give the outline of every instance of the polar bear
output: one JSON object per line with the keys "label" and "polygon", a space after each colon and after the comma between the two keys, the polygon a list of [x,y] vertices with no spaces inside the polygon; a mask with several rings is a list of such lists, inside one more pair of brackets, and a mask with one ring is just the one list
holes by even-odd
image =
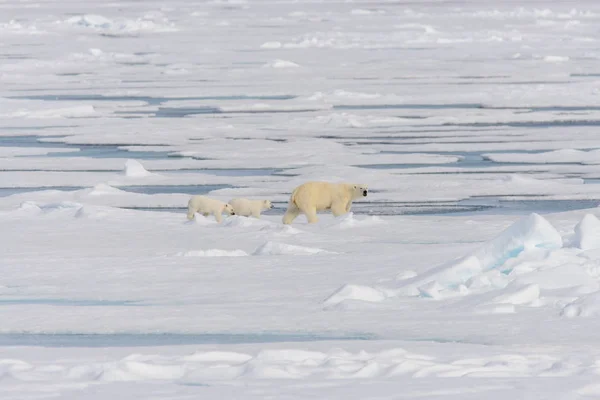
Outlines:
{"label": "polar bear", "polygon": [[271,201],[267,200],[254,200],[243,198],[234,198],[228,202],[234,209],[237,215],[245,216],[247,217],[251,216],[256,218],[260,218],[261,212],[273,208]]}
{"label": "polar bear", "polygon": [[368,186],[364,184],[344,183],[336,183],[312,181],[313,182],[307,182],[295,188],[291,195],[287,210],[283,218],[283,224],[291,224],[294,219],[301,213],[305,214],[309,223],[315,223],[318,221],[317,216],[317,211],[331,210],[333,215],[337,217],[350,211],[352,201],[368,195]]}
{"label": "polar bear", "polygon": [[201,195],[196,195],[191,197],[188,203],[188,211],[187,216],[188,220],[194,219],[196,212],[201,213],[207,218],[212,213],[219,224],[222,220],[221,214],[224,212],[230,215],[235,215],[234,208],[230,205],[224,202]]}

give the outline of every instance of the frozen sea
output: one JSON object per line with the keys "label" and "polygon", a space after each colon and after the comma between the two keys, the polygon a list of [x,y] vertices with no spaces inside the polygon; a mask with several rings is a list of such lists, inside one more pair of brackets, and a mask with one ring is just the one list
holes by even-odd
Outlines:
{"label": "frozen sea", "polygon": [[[362,1],[212,0],[134,1],[0,0],[0,400],[199,399],[441,399],[598,399],[600,395],[600,95],[600,2],[589,0],[567,1],[400,0]],[[302,215],[289,227],[280,222],[292,189],[308,179],[368,183],[371,193],[340,218],[321,213],[319,223],[309,226]],[[187,200],[196,193],[227,201],[235,196],[271,200],[275,206],[259,219],[231,216],[218,225],[213,218],[186,219]]]}

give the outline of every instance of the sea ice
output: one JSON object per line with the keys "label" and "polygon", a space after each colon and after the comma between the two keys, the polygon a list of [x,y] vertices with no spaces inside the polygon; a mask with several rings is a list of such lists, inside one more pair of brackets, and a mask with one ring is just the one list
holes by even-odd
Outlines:
{"label": "sea ice", "polygon": [[600,221],[594,214],[586,214],[580,222],[574,227],[575,235],[573,240],[575,245],[583,250],[585,250],[600,248]]}
{"label": "sea ice", "polygon": [[143,177],[151,176],[156,175],[146,170],[140,162],[136,160],[131,159],[126,161],[124,169],[124,174],[128,177]]}

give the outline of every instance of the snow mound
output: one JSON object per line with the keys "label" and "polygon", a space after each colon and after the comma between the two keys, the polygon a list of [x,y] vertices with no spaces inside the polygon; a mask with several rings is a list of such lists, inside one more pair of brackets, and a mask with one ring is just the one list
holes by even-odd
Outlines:
{"label": "snow mound", "polygon": [[543,180],[533,178],[519,174],[512,174],[500,177],[498,180],[504,183],[524,186],[539,185],[547,185],[547,182],[541,181]]}
{"label": "snow mound", "polygon": [[386,126],[401,126],[410,122],[410,118],[397,117],[393,116],[359,115],[343,112],[341,113],[338,112],[327,115],[322,115],[314,117],[309,123],[320,124],[336,128],[360,128]]}
{"label": "snow mound", "polygon": [[266,228],[270,227],[274,225],[273,223],[268,221],[255,218],[236,215],[232,215],[223,220],[222,226],[231,227],[240,227],[244,228],[249,227],[262,227]]}
{"label": "snow mound", "polygon": [[545,56],[543,59],[545,62],[556,63],[569,61],[571,59],[567,56]]}
{"label": "snow mound", "polygon": [[25,211],[29,213],[37,213],[41,212],[41,210],[40,206],[36,203],[32,201],[25,201],[18,206],[17,210],[20,211]]}
{"label": "snow mound", "polygon": [[330,37],[326,35],[318,35],[314,36],[309,34],[306,34],[292,42],[288,42],[283,44],[283,48],[294,49],[317,48],[327,48],[336,47],[341,45],[339,38],[335,37]]}
{"label": "snow mound", "polygon": [[580,388],[575,392],[579,395],[580,395],[593,398],[594,397],[599,397],[600,395],[600,384],[589,384]]}
{"label": "snow mound", "polygon": [[277,225],[273,224],[273,225],[264,226],[259,230],[266,232],[270,232],[278,236],[289,236],[296,235],[302,233],[302,231],[295,228],[289,225]]}
{"label": "snow mound", "polygon": [[0,31],[4,34],[25,34],[29,35],[44,34],[48,32],[39,29],[34,25],[24,25],[20,23],[13,19],[5,23],[0,23]]}
{"label": "snow mound", "polygon": [[102,183],[95,185],[92,189],[87,192],[87,195],[92,196],[114,195],[123,194],[126,192],[124,191],[119,189],[103,183]]}
{"label": "snow mound", "polygon": [[181,365],[164,365],[139,361],[131,361],[125,359],[116,364],[113,368],[107,367],[102,373],[102,380],[112,382],[151,380],[174,380],[183,377],[185,373],[185,368]]}
{"label": "snow mound", "polygon": [[146,170],[141,163],[136,160],[128,159],[125,163],[124,170],[124,174],[128,177],[145,177],[154,175],[154,174]]}
{"label": "snow mound", "polygon": [[301,233],[301,231],[288,225],[284,225],[263,219],[236,215],[232,215],[223,220],[221,225],[225,227],[248,228],[258,228],[259,232],[270,233],[280,236],[289,236]]}
{"label": "snow mound", "polygon": [[234,352],[222,351],[209,351],[207,352],[198,352],[188,356],[184,356],[183,360],[187,361],[200,362],[221,362],[238,363],[245,362],[253,358],[246,354]]}
{"label": "snow mound", "polygon": [[591,214],[586,214],[580,222],[574,227],[575,235],[573,241],[573,245],[583,250],[587,250],[591,249],[600,248],[600,220],[595,216]]}
{"label": "snow mound", "polygon": [[408,280],[402,289],[407,294],[418,294],[427,295],[427,291],[419,291],[419,288],[436,283],[440,287],[435,292],[453,288],[466,283],[470,280],[490,270],[496,269],[502,272],[510,272],[509,268],[503,268],[504,264],[510,259],[514,258],[524,251],[536,249],[557,249],[562,247],[562,237],[558,232],[549,222],[539,215],[534,213],[518,221],[504,231],[494,239],[486,243],[474,252],[454,261],[440,265],[412,279]]}
{"label": "snow mound", "polygon": [[564,307],[561,312],[561,316],[569,318],[578,317],[592,317],[600,315],[600,290],[592,293],[585,295],[571,302]]}
{"label": "snow mound", "polygon": [[189,251],[177,253],[177,256],[192,257],[235,257],[248,256],[248,254],[242,250],[232,250],[232,251],[217,249],[209,249],[207,250],[201,250]]}
{"label": "snow mound", "polygon": [[[114,208],[104,206],[86,205],[79,208],[75,214],[75,218],[100,219],[105,217],[116,211]],[[117,210],[122,211],[124,210]]]}
{"label": "snow mound", "polygon": [[363,227],[376,225],[383,224],[384,220],[379,217],[375,216],[371,216],[360,219],[356,219],[351,211],[350,213],[346,214],[336,219],[332,227],[340,229],[347,229],[359,227]]}
{"label": "snow mound", "polygon": [[100,15],[89,14],[85,15],[72,17],[67,20],[68,23],[85,27],[102,28],[110,28],[112,25],[112,21]]}
{"label": "snow mound", "polygon": [[254,251],[253,255],[310,255],[328,253],[333,253],[322,249],[293,245],[291,245],[277,242],[269,241],[264,244],[260,246]]}
{"label": "snow mound", "polygon": [[271,42],[266,42],[261,45],[260,47],[264,49],[278,49],[282,47],[282,43],[277,41],[269,41]]}
{"label": "snow mound", "polygon": [[319,116],[315,118],[315,122],[322,123],[329,126],[344,128],[360,128],[365,127],[365,124],[359,116],[347,113],[334,113],[329,115],[323,116]]}
{"label": "snow mound", "polygon": [[531,284],[523,286],[515,285],[498,296],[493,299],[493,303],[507,304],[516,305],[531,304],[538,300],[540,296],[540,289],[539,285],[535,284]]}
{"label": "snow mound", "polygon": [[525,284],[537,284],[543,289],[550,290],[566,288],[575,288],[577,292],[582,291],[597,290],[599,286],[590,273],[594,266],[584,257],[580,257],[570,249],[563,249],[549,254],[540,253],[537,261],[530,256],[529,260],[515,260],[514,276],[518,282]]}
{"label": "snow mound", "polygon": [[297,349],[270,349],[268,350],[262,350],[256,355],[255,359],[265,362],[292,362],[301,363],[310,360],[324,361],[328,356],[322,352]]}
{"label": "snow mound", "polygon": [[[215,220],[214,216],[210,215],[208,217],[204,217],[203,215],[196,213],[194,219],[190,221],[186,221],[186,223],[190,223],[192,224],[205,226],[208,225],[212,225],[217,224],[216,220]],[[226,220],[222,223],[224,223],[228,220]]]}
{"label": "snow mound", "polygon": [[300,66],[300,65],[290,61],[277,59],[267,63],[262,67],[269,68],[279,68],[277,69],[286,68],[296,68]]}
{"label": "snow mound", "polygon": [[382,291],[372,287],[356,285],[344,285],[322,302],[327,307],[335,306],[347,300],[358,300],[368,302],[383,302],[388,296]]}
{"label": "snow mound", "polygon": [[84,206],[80,203],[68,201],[64,201],[55,203],[50,203],[42,204],[32,201],[25,201],[18,206],[15,211],[20,214],[26,213],[35,215],[42,213],[48,214],[49,213],[67,211],[75,211],[79,210]]}
{"label": "snow mound", "polygon": [[415,271],[411,270],[406,270],[397,274],[395,278],[397,281],[401,281],[413,278],[417,276],[418,275]]}
{"label": "snow mound", "polygon": [[[597,261],[585,255],[580,249],[564,247],[561,235],[547,220],[536,214],[532,214],[513,224],[496,237],[465,256],[440,265],[418,275],[413,270],[405,270],[394,279],[396,287],[390,288],[347,285],[332,294],[326,301],[326,305],[335,305],[347,300],[355,300],[367,302],[380,302],[387,298],[401,296],[414,296],[438,300],[461,298],[452,304],[457,307],[465,307],[477,313],[514,313],[518,307],[562,306],[583,295],[600,290],[600,282],[595,278],[598,274]],[[585,308],[576,303],[563,313],[569,315],[586,314]],[[544,296],[545,290],[549,297]]]}
{"label": "snow mound", "polygon": [[177,31],[173,24],[159,14],[158,15],[148,14],[135,20],[122,18],[112,20],[101,15],[89,14],[74,16],[66,20],[67,24],[74,26],[96,30],[106,35],[124,35],[142,32],[170,32]]}
{"label": "snow mound", "polygon": [[50,212],[68,210],[77,210],[84,206],[83,204],[75,202],[67,201],[64,201],[56,203],[50,203],[39,206],[45,212]]}
{"label": "snow mound", "polygon": [[48,203],[43,204],[31,201],[25,201],[9,213],[20,217],[27,216],[38,216],[42,215],[51,216],[59,216],[62,218],[66,215],[70,217],[76,215],[79,210],[83,208],[83,204],[77,202],[67,201]]}
{"label": "snow mound", "polygon": [[[345,100],[362,100],[379,99],[383,96],[379,93],[374,93],[356,92],[340,89],[335,89],[332,93],[328,95],[334,98],[339,98]],[[323,92],[316,92],[315,95],[316,95]]]}
{"label": "snow mound", "polygon": [[[348,351],[342,348],[333,348],[327,351],[306,350],[298,348],[261,349],[256,355],[238,352],[215,351],[197,352],[190,355],[176,356],[136,354],[116,359],[104,356],[96,361],[75,362],[64,357],[50,364],[46,361],[27,362],[17,359],[6,358],[1,360],[5,378],[19,382],[31,382],[61,384],[115,382],[172,382],[190,385],[205,385],[207,381],[219,382],[240,378],[249,379],[304,379],[310,385],[328,380],[351,379],[396,379],[401,376],[408,378],[433,377],[445,378],[484,377],[508,377],[519,378],[548,376],[549,368],[555,365],[563,365],[565,375],[590,374],[597,366],[592,362],[583,372],[581,362],[569,363],[569,357],[543,356],[536,353],[497,353],[476,357],[456,357],[447,359],[425,354],[412,353],[400,348],[392,347],[376,351]],[[598,385],[589,385],[580,391],[589,394],[598,394]]]}
{"label": "snow mound", "polygon": [[384,14],[386,13],[382,10],[359,9],[358,9],[352,9],[350,13],[353,15],[367,15],[380,14]]}

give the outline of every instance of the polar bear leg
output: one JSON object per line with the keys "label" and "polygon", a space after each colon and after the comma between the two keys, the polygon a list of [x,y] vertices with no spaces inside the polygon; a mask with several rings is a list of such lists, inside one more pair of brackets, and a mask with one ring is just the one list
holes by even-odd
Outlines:
{"label": "polar bear leg", "polygon": [[196,209],[190,205],[189,207],[188,205],[187,219],[189,220],[193,220],[195,216]]}
{"label": "polar bear leg", "polygon": [[309,224],[316,223],[318,222],[317,214],[316,209],[315,207],[311,207],[303,210],[301,210],[306,216]]}
{"label": "polar bear leg", "polygon": [[217,223],[221,223],[222,219],[221,213],[220,212],[216,212],[212,214],[214,215],[217,222]]}
{"label": "polar bear leg", "polygon": [[345,211],[346,209],[346,213],[350,212],[352,204],[352,202],[350,201],[346,204]]}
{"label": "polar bear leg", "polygon": [[251,216],[255,218],[260,219],[260,211],[253,211],[251,214]]}
{"label": "polar bear leg", "polygon": [[348,212],[347,209],[349,207],[342,205],[344,204],[340,205],[335,204],[337,205],[332,205],[331,210],[333,215],[336,217],[340,216]]}
{"label": "polar bear leg", "polygon": [[290,203],[287,210],[283,217],[283,223],[286,224],[291,224],[296,217],[301,213],[299,208],[293,203]]}

